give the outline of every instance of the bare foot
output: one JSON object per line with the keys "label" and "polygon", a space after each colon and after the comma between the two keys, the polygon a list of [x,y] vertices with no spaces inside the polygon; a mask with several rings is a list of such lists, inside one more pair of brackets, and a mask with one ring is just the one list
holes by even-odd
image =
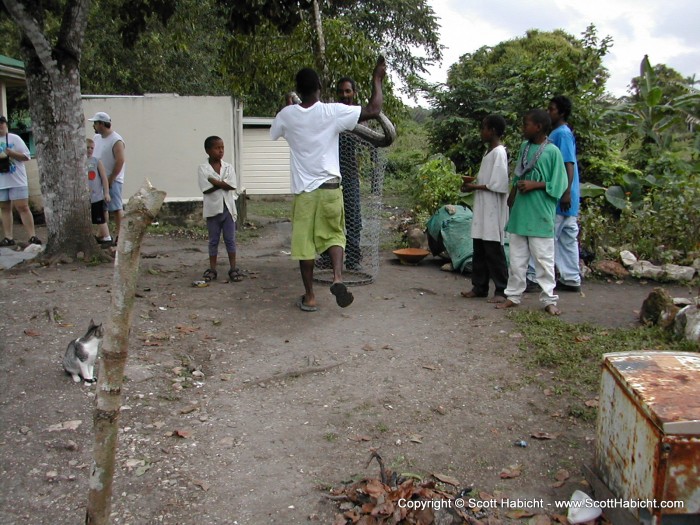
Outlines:
{"label": "bare foot", "polygon": [[487,300],[488,303],[497,304],[502,303],[506,301],[506,297],[505,297],[501,295],[494,295],[493,297]]}
{"label": "bare foot", "polygon": [[545,312],[553,316],[558,316],[562,313],[561,312],[557,307],[556,305],[552,304],[545,306]]}
{"label": "bare foot", "polygon": [[515,303],[509,299],[508,299],[504,302],[503,302],[496,304],[495,308],[498,309],[504,309],[516,307],[519,305]]}
{"label": "bare foot", "polygon": [[471,291],[465,291],[461,292],[461,296],[467,298],[472,298],[485,297],[483,296],[478,294],[473,290],[469,290]]}

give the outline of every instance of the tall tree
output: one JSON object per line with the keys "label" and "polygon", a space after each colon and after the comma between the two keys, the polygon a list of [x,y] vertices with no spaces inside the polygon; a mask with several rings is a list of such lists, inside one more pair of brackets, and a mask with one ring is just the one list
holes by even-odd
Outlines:
{"label": "tall tree", "polygon": [[[3,0],[6,10],[21,32],[20,51],[24,60],[31,115],[48,233],[47,255],[74,254],[79,250],[89,254],[99,249],[92,235],[87,184],[85,176],[85,125],[82,107],[80,65],[90,4],[90,0],[67,0],[63,2],[48,0]],[[135,35],[144,27],[142,21],[156,13],[165,21],[170,15],[173,3],[166,0],[125,0],[126,11],[122,16],[121,32],[127,35]]]}
{"label": "tall tree", "polygon": [[[234,33],[225,64],[228,69],[259,71],[263,68],[272,69],[267,64],[279,62],[269,55],[276,52],[294,59],[294,64],[316,63],[320,70],[324,62],[328,64],[329,76],[350,75],[355,61],[364,62],[367,55],[368,43],[374,57],[380,52],[385,55],[392,71],[407,92],[414,91],[417,78],[426,72],[429,65],[440,61],[442,57],[437,20],[433,11],[426,0],[298,0],[294,1],[268,0],[219,0],[228,11],[229,26]],[[319,57],[321,46],[317,36],[322,32],[305,29],[316,27],[313,6],[317,3],[320,8],[325,46],[325,57]],[[344,68],[334,70],[331,55],[334,48],[345,57],[337,57]],[[244,96],[256,91],[265,91],[265,86],[255,80],[250,81],[257,85]],[[373,59],[357,78],[368,76],[373,64]],[[254,98],[253,106],[266,106],[266,100]],[[260,54],[245,54],[244,50],[256,49]],[[332,84],[332,79],[323,79],[326,89]],[[344,32],[334,32],[330,26],[342,27]],[[299,40],[301,27],[308,38]],[[281,91],[276,90],[276,99]]]}
{"label": "tall tree", "polygon": [[478,165],[483,149],[478,133],[479,123],[488,113],[500,113],[508,121],[507,138],[511,152],[520,143],[521,116],[528,110],[535,107],[546,108],[549,100],[553,95],[562,94],[572,98],[575,107],[569,122],[574,126],[580,151],[586,155],[595,155],[602,148],[606,147],[598,119],[607,73],[602,64],[602,57],[606,54],[611,42],[610,38],[598,39],[594,25],[590,26],[580,39],[559,30],[551,32],[528,31],[526,36],[503,42],[493,47],[483,47],[476,51],[462,56],[459,61],[450,67],[446,85],[431,87],[429,94],[435,117],[431,132],[431,142],[436,151],[447,153],[461,171]]}
{"label": "tall tree", "polygon": [[[63,3],[34,0],[3,0],[5,7],[21,32],[20,49],[24,59],[30,105],[48,234],[47,254],[72,253],[81,250],[90,253],[98,248],[91,234],[90,208],[85,177],[85,127],[81,97],[79,65],[90,0],[69,0]],[[57,21],[58,30],[51,29]]]}

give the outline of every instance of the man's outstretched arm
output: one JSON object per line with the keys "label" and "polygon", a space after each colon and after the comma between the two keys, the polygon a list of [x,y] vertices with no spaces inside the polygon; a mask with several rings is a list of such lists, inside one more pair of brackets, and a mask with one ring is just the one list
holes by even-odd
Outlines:
{"label": "man's outstretched arm", "polygon": [[367,105],[362,108],[359,120],[361,122],[365,120],[378,118],[379,115],[382,109],[383,101],[383,92],[382,88],[384,78],[386,74],[386,62],[383,56],[379,56],[372,75],[372,89],[370,98]]}

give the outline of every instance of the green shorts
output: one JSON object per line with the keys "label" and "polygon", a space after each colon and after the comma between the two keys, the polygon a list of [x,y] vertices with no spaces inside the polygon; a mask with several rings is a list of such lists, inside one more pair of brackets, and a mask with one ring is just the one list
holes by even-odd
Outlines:
{"label": "green shorts", "polygon": [[320,189],[295,195],[292,207],[292,234],[291,255],[294,260],[314,260],[317,254],[325,252],[329,247],[338,246],[345,248],[346,241],[345,232],[345,221],[342,190],[338,189]]}

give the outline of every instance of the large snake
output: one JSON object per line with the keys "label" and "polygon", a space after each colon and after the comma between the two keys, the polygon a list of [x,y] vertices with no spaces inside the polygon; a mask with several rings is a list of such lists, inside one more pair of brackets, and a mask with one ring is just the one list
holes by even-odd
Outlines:
{"label": "large snake", "polygon": [[[387,147],[391,145],[396,138],[396,130],[393,124],[382,111],[377,118],[382,130],[382,134],[370,128],[361,124],[357,124],[354,129],[350,131],[352,133],[376,147]],[[294,104],[300,104],[301,100],[295,92],[291,92],[288,96]]]}

